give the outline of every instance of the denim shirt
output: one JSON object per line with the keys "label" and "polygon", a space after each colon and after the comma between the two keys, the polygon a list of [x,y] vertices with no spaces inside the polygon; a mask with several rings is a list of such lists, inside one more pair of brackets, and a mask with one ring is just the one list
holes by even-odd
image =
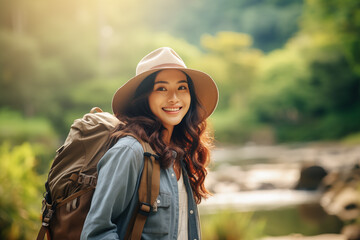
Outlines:
{"label": "denim shirt", "polygon": [[[125,234],[133,212],[137,205],[138,201],[138,190],[140,179],[140,174],[144,165],[143,157],[144,151],[141,145],[135,138],[129,136],[121,139],[102,157],[98,164],[98,181],[89,212],[85,221],[81,236],[81,240],[90,239],[98,240],[103,239],[124,239]],[[141,238],[145,240],[155,239],[159,239],[163,240],[168,239],[177,240],[179,212],[177,179],[173,167],[166,169],[161,169],[160,176],[160,192],[157,198],[157,212],[151,212],[146,221]],[[199,222],[197,205],[194,200],[188,177],[183,166],[184,182],[188,195],[188,239],[195,240],[200,239]]]}

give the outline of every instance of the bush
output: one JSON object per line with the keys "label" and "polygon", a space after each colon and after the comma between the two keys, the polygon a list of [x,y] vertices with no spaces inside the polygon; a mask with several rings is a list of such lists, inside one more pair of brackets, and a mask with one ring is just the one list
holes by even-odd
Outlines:
{"label": "bush", "polygon": [[27,143],[11,148],[9,143],[3,143],[0,147],[0,205],[0,239],[35,239],[36,234],[40,226],[40,217],[41,187],[44,180],[34,171],[35,161],[34,153],[30,145]]}
{"label": "bush", "polygon": [[32,149],[38,161],[35,169],[40,173],[48,172],[50,160],[54,157],[56,148],[59,146],[58,137],[49,121],[44,118],[26,118],[20,113],[16,111],[5,108],[0,109],[0,142],[7,142],[12,146],[20,145],[25,142],[31,143]]}

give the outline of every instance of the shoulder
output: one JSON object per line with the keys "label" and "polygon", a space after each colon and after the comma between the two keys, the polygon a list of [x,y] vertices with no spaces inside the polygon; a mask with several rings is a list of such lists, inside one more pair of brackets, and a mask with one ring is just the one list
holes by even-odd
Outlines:
{"label": "shoulder", "polygon": [[118,165],[135,164],[139,168],[143,159],[144,151],[142,146],[138,140],[131,136],[127,136],[120,139],[113,147],[108,150],[99,162],[98,167],[101,168],[107,165]]}
{"label": "shoulder", "polygon": [[135,138],[131,136],[127,136],[118,140],[118,142],[108,151],[112,150],[112,151],[116,150],[127,149],[131,150],[135,153],[139,153],[143,154],[144,152],[144,150],[142,146],[139,141]]}

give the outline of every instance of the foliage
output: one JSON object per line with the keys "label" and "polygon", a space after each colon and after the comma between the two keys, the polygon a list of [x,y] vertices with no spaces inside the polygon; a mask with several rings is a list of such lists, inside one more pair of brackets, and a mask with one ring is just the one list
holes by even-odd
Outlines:
{"label": "foliage", "polygon": [[11,140],[13,144],[19,144],[26,141],[35,142],[41,142],[48,143],[53,140],[56,136],[52,127],[50,123],[44,119],[38,118],[25,118],[18,112],[12,110],[4,109],[0,109],[0,141]]}
{"label": "foliage", "polygon": [[252,213],[238,213],[227,210],[213,215],[202,215],[201,221],[202,231],[202,238],[212,240],[253,240],[258,239],[263,236],[263,231],[265,227],[266,223],[264,220],[254,219]]}
{"label": "foliage", "polygon": [[258,126],[251,111],[248,107],[249,100],[256,82],[258,69],[263,54],[260,50],[252,48],[253,39],[249,35],[240,33],[230,32],[219,32],[214,36],[208,35],[204,35],[201,40],[201,44],[207,52],[199,57],[194,67],[202,70],[208,73],[216,79],[218,84],[220,95],[217,111],[212,118],[217,138],[219,142],[242,142],[251,139],[252,131]]}
{"label": "foliage", "polygon": [[[257,66],[262,56],[261,51],[251,48],[252,40],[249,35],[230,32],[220,32],[215,36],[205,35],[202,39],[202,46],[207,49],[208,53],[205,55],[205,59],[201,61],[208,66],[206,69],[211,75],[219,76],[215,79],[219,82],[221,95],[220,96],[220,108],[229,108],[237,111],[244,107],[251,91],[251,88],[256,77]],[[219,64],[221,69],[224,68],[221,72],[221,76],[215,72],[219,69],[218,68],[215,63],[211,64],[210,59]],[[220,66],[226,64],[224,67]]]}
{"label": "foliage", "polygon": [[7,143],[0,144],[0,169],[1,167],[0,175],[0,239],[35,239],[35,235],[40,227],[40,213],[41,193],[39,189],[43,182],[43,179],[38,176],[34,170],[35,160],[33,151],[30,145],[26,143],[13,148]]}
{"label": "foliage", "polygon": [[[355,131],[360,131],[360,125],[348,120],[358,115],[359,97],[359,21],[359,2],[354,0],[306,1],[302,10],[303,1],[252,1],[248,0],[219,2],[211,0],[181,3],[158,0],[149,3],[137,0],[131,2],[110,0],[99,2],[94,0],[73,2],[69,0],[52,2],[40,1],[32,4],[27,0],[19,0],[10,4],[0,1],[0,85],[0,107],[6,107],[21,112],[25,117],[40,116],[49,120],[61,138],[65,138],[72,121],[86,113],[93,106],[100,106],[106,111],[111,111],[110,103],[114,90],[134,75],[135,66],[144,53],[164,45],[171,46],[182,56],[189,67],[199,69],[208,73],[218,82],[220,97],[217,113],[213,116],[215,130],[219,141],[243,142],[250,140],[263,128],[278,141],[291,141],[338,138]],[[268,50],[273,49],[264,43],[280,47],[291,37],[284,47],[266,54],[257,48]],[[296,27],[296,21],[302,11],[300,26]],[[282,39],[269,41],[277,36]],[[158,31],[167,31],[171,34]],[[220,15],[223,19],[218,21]],[[232,32],[228,30],[245,32]]]}
{"label": "foliage", "polygon": [[[306,8],[304,14],[304,19],[301,26],[305,31],[314,35],[317,32],[326,33],[330,36],[334,36],[338,40],[339,48],[352,68],[352,69],[359,77],[360,73],[360,60],[359,56],[360,50],[359,40],[360,18],[360,5],[359,1],[353,0],[339,1],[341,0],[333,0],[329,1],[323,0],[316,1],[306,0]],[[331,41],[331,38],[327,38],[328,41]]]}
{"label": "foliage", "polygon": [[[359,145],[360,143],[360,133],[358,132],[356,133],[347,135],[347,136],[342,139],[341,138],[341,143],[347,145]],[[359,190],[360,192],[360,189]]]}
{"label": "foliage", "polygon": [[236,212],[229,210],[222,211],[215,214],[208,215],[206,214],[201,215],[202,233],[204,239],[226,239],[243,240],[260,239],[265,236],[282,236],[296,233],[309,236],[327,233],[338,233],[341,229],[343,224],[337,217],[328,215],[322,210],[321,206],[314,204],[306,205],[268,210],[258,210],[252,213],[250,212]]}
{"label": "foliage", "polygon": [[6,109],[0,109],[0,142],[6,142],[13,146],[20,145],[25,142],[30,142],[32,145],[32,149],[34,153],[37,158],[36,167],[37,172],[42,173],[47,172],[49,168],[49,161],[53,158],[56,147],[59,145],[58,141],[58,137],[53,128],[50,122],[43,118],[37,117],[31,118],[22,116],[22,114],[18,112],[12,110]]}
{"label": "foliage", "polygon": [[[348,44],[347,38],[351,38],[354,44],[360,45],[359,38],[354,39],[356,28],[359,33],[359,20],[354,17],[358,15],[359,7],[358,1],[335,1],[306,1],[302,24],[302,30],[292,39],[288,42],[285,48],[275,51],[264,57],[259,73],[259,77],[250,105],[259,121],[275,127],[278,141],[303,141],[325,139],[336,139],[352,132],[360,131],[360,125],[351,120],[359,117],[360,95],[360,76],[356,70],[360,60],[355,60],[358,53],[356,49],[349,55],[347,50]],[[339,7],[340,11],[331,11]],[[355,22],[348,23],[351,19]]]}
{"label": "foliage", "polygon": [[166,31],[177,37],[181,37],[194,44],[199,45],[202,34],[207,33],[213,35],[220,31],[242,32],[251,35],[254,39],[254,46],[267,52],[283,46],[286,42],[298,29],[298,19],[302,11],[303,0],[294,0],[290,1],[278,0],[273,1],[255,0],[224,0],[220,1],[216,0],[203,0],[193,1],[189,0],[179,1],[174,1],[159,0],[152,1],[148,8],[150,14],[146,14],[145,18],[148,23],[148,27],[156,31]]}
{"label": "foliage", "polygon": [[296,233],[306,236],[311,236],[329,233],[340,233],[343,224],[337,217],[328,215],[324,211],[319,204],[307,204],[299,206],[268,210],[261,210],[254,212],[253,219],[264,219],[266,224],[262,231],[265,236],[283,236]]}

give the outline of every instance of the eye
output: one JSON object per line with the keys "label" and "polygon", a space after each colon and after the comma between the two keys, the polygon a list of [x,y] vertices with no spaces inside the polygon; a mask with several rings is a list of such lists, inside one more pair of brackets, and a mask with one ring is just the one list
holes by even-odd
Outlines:
{"label": "eye", "polygon": [[187,86],[181,86],[180,85],[179,90],[187,90],[188,89]]}
{"label": "eye", "polygon": [[164,87],[160,87],[156,88],[156,91],[166,91],[166,88]]}

